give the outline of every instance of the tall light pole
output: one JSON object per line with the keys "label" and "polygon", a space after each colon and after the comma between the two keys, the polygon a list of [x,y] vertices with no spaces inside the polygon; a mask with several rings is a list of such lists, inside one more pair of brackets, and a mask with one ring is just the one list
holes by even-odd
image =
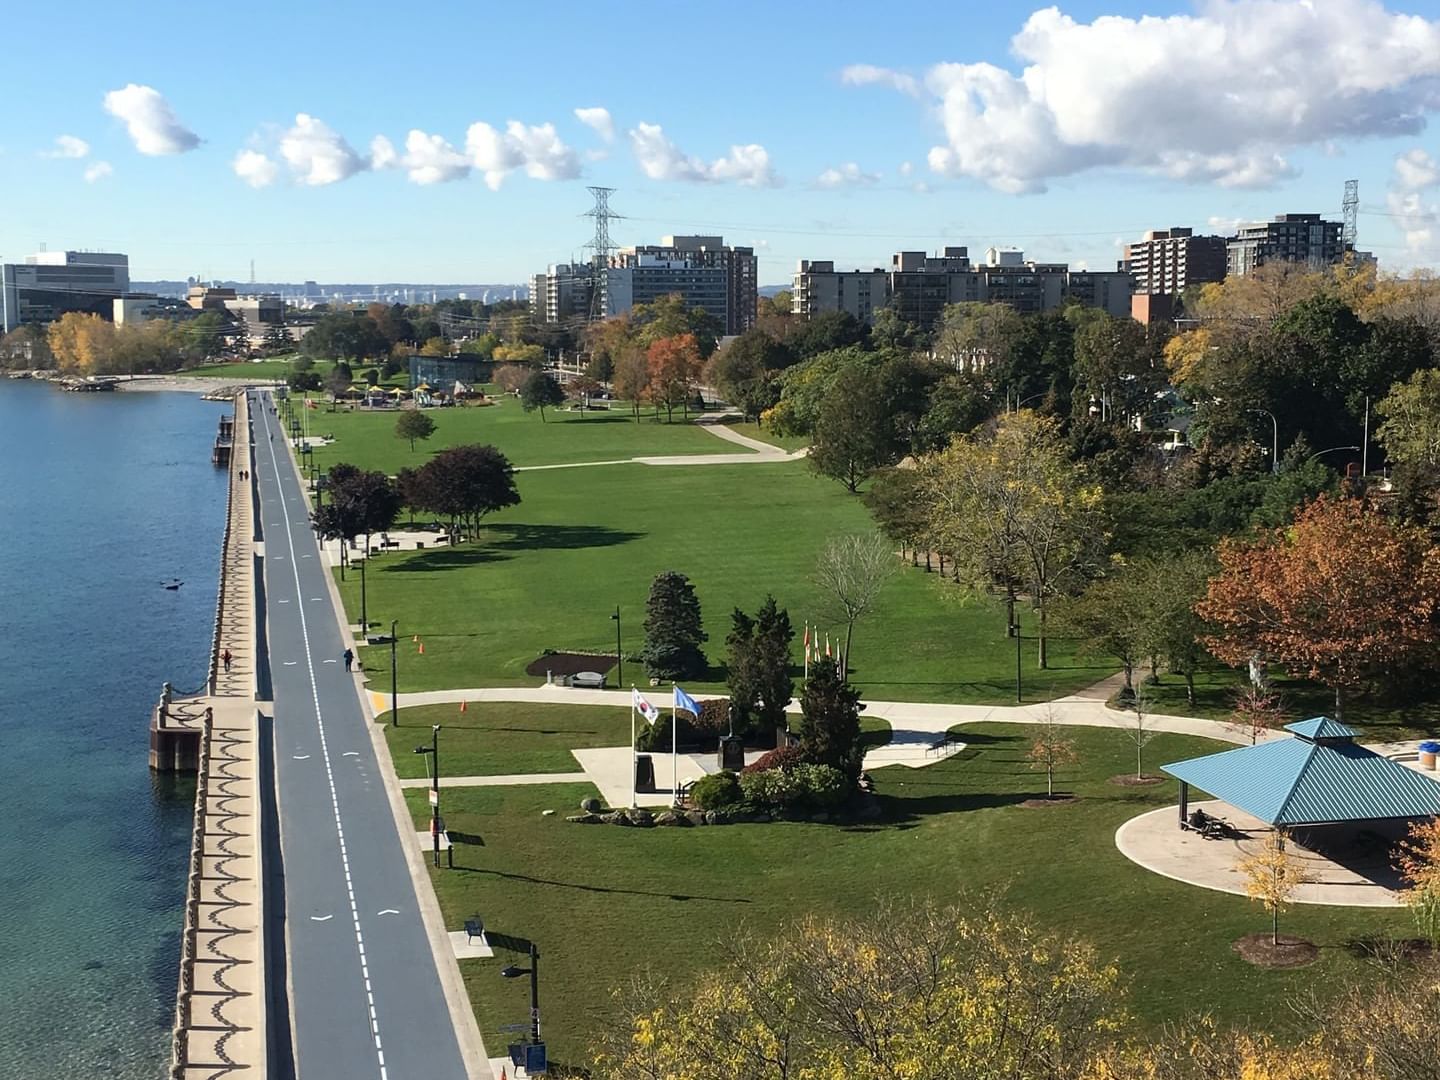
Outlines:
{"label": "tall light pole", "polygon": [[1268,410],[1255,408],[1248,411],[1268,416],[1272,422],[1272,474],[1278,473],[1278,422],[1274,414]]}
{"label": "tall light pole", "polygon": [[398,726],[397,660],[397,622],[392,620],[390,635],[391,659],[392,689],[391,698],[392,726]]}
{"label": "tall light pole", "polygon": [[1339,446],[1325,449],[1309,456],[1306,460],[1307,463],[1325,454],[1338,451],[1360,451],[1361,447],[1357,445],[1351,445],[1349,446]]}
{"label": "tall light pole", "polygon": [[530,978],[531,988],[531,1039],[533,1044],[540,1044],[540,1015],[538,993],[538,964],[539,954],[537,946],[531,941],[529,955],[530,965],[528,969],[508,965],[499,972],[503,978],[512,979],[528,974]]}
{"label": "tall light pole", "polygon": [[1022,642],[1018,612],[1012,605],[1011,614],[1011,622],[1007,628],[1009,635],[1013,637],[1015,642],[1016,672],[1016,705],[1023,704],[1022,691]]}
{"label": "tall light pole", "polygon": [[440,864],[440,820],[439,787],[438,736],[442,725],[432,725],[432,743],[429,747],[421,746],[414,749],[415,754],[430,755],[432,770],[432,780],[430,800],[432,808],[432,816],[431,827],[433,847],[433,864],[437,869]]}
{"label": "tall light pole", "polygon": [[368,562],[369,552],[361,561],[360,566],[362,610],[362,636],[368,633],[368,617],[366,583],[366,566]]}
{"label": "tall light pole", "polygon": [[617,677],[617,686],[623,690],[623,651],[621,633],[621,616],[619,604],[617,605],[615,611],[610,617],[616,623],[617,661],[618,666]]}

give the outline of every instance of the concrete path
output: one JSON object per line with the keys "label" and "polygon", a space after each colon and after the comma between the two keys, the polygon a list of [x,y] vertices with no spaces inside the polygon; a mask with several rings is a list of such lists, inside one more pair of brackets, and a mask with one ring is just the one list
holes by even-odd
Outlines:
{"label": "concrete path", "polygon": [[[389,761],[382,766],[353,676],[345,671],[339,657],[349,641],[337,617],[329,574],[315,541],[300,480],[263,397],[259,402],[257,478],[265,540],[265,602],[274,697],[276,781],[283,862],[289,992],[296,1074],[309,1080],[424,1076],[433,1080],[466,1080],[468,1075],[439,960],[454,973],[453,952],[441,926],[434,946],[407,852],[414,840],[400,835],[387,779]],[[474,1047],[475,1067],[483,1069],[484,1047]]]}

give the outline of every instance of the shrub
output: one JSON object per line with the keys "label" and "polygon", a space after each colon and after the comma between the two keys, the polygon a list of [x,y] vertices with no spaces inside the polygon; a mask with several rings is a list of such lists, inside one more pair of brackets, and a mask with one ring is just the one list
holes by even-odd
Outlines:
{"label": "shrub", "polygon": [[777,768],[742,775],[740,785],[746,801],[763,808],[784,808],[794,805],[799,797],[800,791],[794,779],[794,771]]}
{"label": "shrub", "polygon": [[718,773],[707,775],[694,782],[690,789],[690,797],[693,803],[701,809],[717,809],[734,805],[742,801],[743,797],[740,780],[734,772],[723,771]]}
{"label": "shrub", "polygon": [[845,774],[832,766],[806,763],[796,766],[790,772],[801,792],[804,803],[818,809],[830,809],[845,801],[852,791],[853,784]]}
{"label": "shrub", "polygon": [[801,763],[787,768],[775,768],[742,774],[739,781],[745,800],[759,807],[770,809],[830,809],[845,801],[853,787],[844,773],[832,766]]}
{"label": "shrub", "polygon": [[787,768],[804,763],[806,759],[799,746],[784,746],[767,752],[742,770],[742,774],[749,774]]}

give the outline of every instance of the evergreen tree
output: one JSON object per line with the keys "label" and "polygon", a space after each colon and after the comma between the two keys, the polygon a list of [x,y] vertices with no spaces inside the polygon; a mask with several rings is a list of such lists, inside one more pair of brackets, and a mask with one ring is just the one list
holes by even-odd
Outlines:
{"label": "evergreen tree", "polygon": [[726,639],[727,653],[727,683],[736,731],[749,730],[759,708],[760,691],[756,661],[755,621],[737,606],[732,613],[732,628]]}
{"label": "evergreen tree", "polygon": [[812,662],[810,674],[801,697],[802,718],[799,728],[801,750],[811,762],[833,766],[853,779],[859,777],[863,752],[860,740],[859,695],[843,678],[836,663],[828,658]]}
{"label": "evergreen tree", "polygon": [[692,584],[685,575],[675,571],[667,571],[655,576],[646,605],[645,640],[640,656],[650,677],[668,680],[697,677],[704,674],[708,663],[699,646],[708,638],[703,629],[700,605]]}
{"label": "evergreen tree", "polygon": [[785,711],[793,693],[794,683],[791,674],[791,647],[795,634],[786,609],[779,609],[773,596],[768,595],[756,616],[754,644],[752,651],[753,676],[758,694],[757,722],[767,730],[781,729],[785,724]]}

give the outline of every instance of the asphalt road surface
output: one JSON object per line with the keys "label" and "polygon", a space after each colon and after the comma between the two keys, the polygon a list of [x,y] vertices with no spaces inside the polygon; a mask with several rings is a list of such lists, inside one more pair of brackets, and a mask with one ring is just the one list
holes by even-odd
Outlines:
{"label": "asphalt road surface", "polygon": [[280,419],[270,412],[270,396],[252,393],[258,486],[265,550],[265,599],[274,701],[275,770],[284,880],[289,989],[295,1071],[300,1080],[411,1080],[464,1080],[466,1072],[401,846],[415,835],[399,836],[354,683],[342,660],[344,645],[327,586],[327,569],[313,533],[297,475],[289,460]]}

